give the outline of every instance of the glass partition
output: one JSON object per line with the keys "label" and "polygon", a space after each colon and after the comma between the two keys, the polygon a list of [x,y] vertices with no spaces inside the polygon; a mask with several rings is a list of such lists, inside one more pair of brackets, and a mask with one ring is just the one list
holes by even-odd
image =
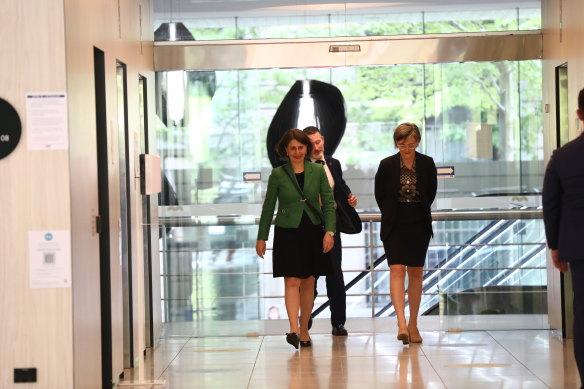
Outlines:
{"label": "glass partition", "polygon": [[[270,319],[285,318],[282,280],[271,278],[271,250],[263,261],[255,255],[256,226],[271,166],[267,156],[266,139],[269,125],[284,96],[296,80],[314,79],[335,85],[344,95],[348,119],[346,130],[334,156],[342,162],[346,182],[359,199],[359,212],[378,213],[373,194],[373,180],[380,160],[396,152],[391,139],[394,127],[402,121],[418,122],[424,136],[418,151],[432,156],[439,167],[454,169],[451,178],[440,178],[434,211],[535,209],[539,206],[543,167],[543,131],[541,113],[541,60],[495,62],[325,68],[179,72],[157,73],[158,148],[161,153],[165,183],[160,200],[163,306],[165,321]],[[427,315],[504,314],[546,314],[545,243],[541,219],[527,220],[505,217],[436,221],[426,266],[422,312]],[[378,222],[368,222],[360,235],[343,235],[343,265],[346,283],[354,280],[347,297],[348,317],[392,316],[387,267],[378,235]],[[314,307],[326,302],[324,282]],[[245,179],[250,173],[262,176],[258,181]],[[323,309],[318,317],[328,317],[328,309]]]}
{"label": "glass partition", "polygon": [[[455,1],[441,2],[403,3],[330,2],[326,4],[311,1],[291,2],[284,6],[276,6],[267,2],[245,2],[220,6],[219,2],[204,4],[197,2],[156,0],[154,5],[154,31],[165,22],[182,22],[196,40],[219,40],[297,38],[354,37],[423,34],[535,30],[541,28],[541,3],[533,1],[483,1],[479,3]],[[156,40],[174,40],[168,38]]]}
{"label": "glass partition", "polygon": [[[442,315],[444,328],[455,326],[465,327],[466,323],[458,324],[462,315],[513,315],[530,317],[522,322],[525,329],[547,328],[546,266],[545,243],[542,218],[522,220],[510,214],[509,219],[445,220],[435,222],[434,229],[438,232],[430,247],[424,271],[423,292],[420,315]],[[172,228],[173,233],[163,237],[161,250],[164,261],[164,272],[162,278],[165,293],[162,300],[165,322],[199,322],[286,319],[282,279],[273,279],[271,264],[271,240],[264,261],[258,258],[253,247],[256,238],[248,234],[257,231],[256,223],[244,225],[205,226],[191,218],[161,217],[162,223]],[[389,293],[389,273],[382,246],[378,238],[378,216],[365,223],[363,232],[357,235],[344,235],[343,264],[347,289],[347,317],[378,317],[395,316]],[[206,242],[199,244],[185,244],[184,235],[200,236],[206,233],[219,232],[228,237],[239,235],[240,240],[221,244]],[[315,312],[319,318],[329,316],[324,279],[319,279],[319,295],[315,301]],[[488,328],[488,323],[475,319],[471,328]],[[183,244],[177,244],[179,235]],[[528,211],[538,213],[541,218],[541,211]],[[456,211],[445,212],[455,215]]]}
{"label": "glass partition", "polygon": [[[191,207],[190,215],[208,215],[209,204],[245,204],[244,208],[236,206],[238,214],[255,214],[265,187],[257,184],[246,184],[243,179],[244,172],[262,172],[266,179],[270,169],[265,142],[269,125],[281,101],[296,80],[312,79],[326,82],[337,86],[344,96],[348,119],[346,129],[335,155],[343,164],[350,187],[359,197],[360,207],[365,210],[376,210],[372,194],[372,180],[380,160],[396,152],[391,137],[394,128],[403,121],[418,122],[423,132],[423,139],[419,150],[433,157],[438,165],[454,166],[456,179],[440,181],[437,208],[464,208],[469,196],[475,199],[474,203],[489,204],[495,208],[507,206],[499,201],[475,200],[481,197],[540,193],[543,165],[543,136],[541,110],[541,60],[474,63],[356,67],[320,69],[281,69],[230,71],[173,72],[157,73],[158,128],[159,148],[163,158],[163,168],[179,204]],[[462,204],[452,204],[458,196],[465,199]]]}

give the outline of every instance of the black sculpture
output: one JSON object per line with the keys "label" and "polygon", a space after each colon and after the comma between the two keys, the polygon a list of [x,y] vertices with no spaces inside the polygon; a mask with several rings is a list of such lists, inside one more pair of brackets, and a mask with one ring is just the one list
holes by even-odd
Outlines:
{"label": "black sculpture", "polygon": [[311,97],[314,104],[315,123],[306,124],[317,126],[325,139],[325,155],[332,156],[339,144],[345,131],[347,120],[344,98],[340,90],[335,86],[324,82],[313,80],[297,80],[284,98],[276,112],[269,127],[266,142],[268,157],[273,168],[283,163],[276,154],[275,147],[285,131],[294,128],[298,128],[300,102],[303,97]]}

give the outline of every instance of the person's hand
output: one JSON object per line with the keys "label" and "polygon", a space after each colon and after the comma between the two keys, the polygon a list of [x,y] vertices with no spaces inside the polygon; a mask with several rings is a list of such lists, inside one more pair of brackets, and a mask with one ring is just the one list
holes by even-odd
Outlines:
{"label": "person's hand", "polygon": [[327,233],[325,233],[323,239],[323,253],[328,253],[333,248],[334,244],[334,237]]}
{"label": "person's hand", "polygon": [[553,264],[560,272],[564,273],[568,271],[568,263],[566,262],[559,261],[559,251],[558,249],[555,249],[551,250],[551,253]]}
{"label": "person's hand", "polygon": [[349,205],[354,208],[357,204],[357,197],[352,194],[349,194],[348,196],[348,200],[347,200]]}
{"label": "person's hand", "polygon": [[256,251],[257,255],[263,259],[266,251],[266,244],[265,240],[257,240],[256,245]]}

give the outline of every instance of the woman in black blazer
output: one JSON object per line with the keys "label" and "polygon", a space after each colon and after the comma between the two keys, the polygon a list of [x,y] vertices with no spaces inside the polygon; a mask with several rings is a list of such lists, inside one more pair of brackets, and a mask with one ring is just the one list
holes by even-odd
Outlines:
{"label": "woman in black blazer", "polygon": [[[432,228],[431,209],[437,190],[437,173],[433,158],[415,151],[421,139],[418,127],[411,123],[402,123],[396,128],[393,136],[395,145],[400,152],[381,161],[375,177],[375,197],[381,212],[381,235],[390,270],[390,294],[398,319],[398,338],[403,344],[423,342],[417,326],[417,319],[422,293],[423,268],[430,239],[433,234]],[[405,306],[405,276],[407,271],[408,277],[408,296],[410,316],[407,325],[404,312]]]}

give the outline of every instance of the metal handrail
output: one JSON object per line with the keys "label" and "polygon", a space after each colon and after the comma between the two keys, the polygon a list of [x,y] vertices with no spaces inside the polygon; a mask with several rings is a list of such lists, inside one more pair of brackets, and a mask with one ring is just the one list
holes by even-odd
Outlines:
{"label": "metal handrail", "polygon": [[[507,219],[511,220],[526,219],[543,219],[543,210],[541,207],[533,208],[526,208],[496,209],[456,210],[438,210],[432,211],[432,221],[480,220],[492,220]],[[160,216],[156,225],[163,227],[180,227],[197,226],[254,225],[259,224],[259,216],[251,215],[218,215],[214,216]],[[362,222],[381,222],[381,213],[377,212],[359,212],[359,216]]]}
{"label": "metal handrail", "polygon": [[[448,296],[459,295],[470,295],[483,294],[485,295],[508,294],[508,291],[491,291],[487,292],[477,291],[461,291],[457,292],[448,292]],[[202,300],[222,300],[245,299],[257,299],[257,296],[247,296],[216,296],[199,298]],[[346,297],[361,297],[365,296],[369,297],[380,296],[390,296],[390,293],[347,293]],[[541,294],[548,293],[544,290],[523,290],[519,292],[512,292],[518,294]],[[176,298],[168,298],[162,297],[160,301],[187,301],[192,300],[192,297]],[[429,296],[437,296],[444,295],[444,292],[423,292],[422,295]],[[284,298],[284,295],[268,295],[261,298],[269,299]],[[328,308],[328,299],[326,305],[323,309]],[[314,316],[316,311],[312,312]]]}

